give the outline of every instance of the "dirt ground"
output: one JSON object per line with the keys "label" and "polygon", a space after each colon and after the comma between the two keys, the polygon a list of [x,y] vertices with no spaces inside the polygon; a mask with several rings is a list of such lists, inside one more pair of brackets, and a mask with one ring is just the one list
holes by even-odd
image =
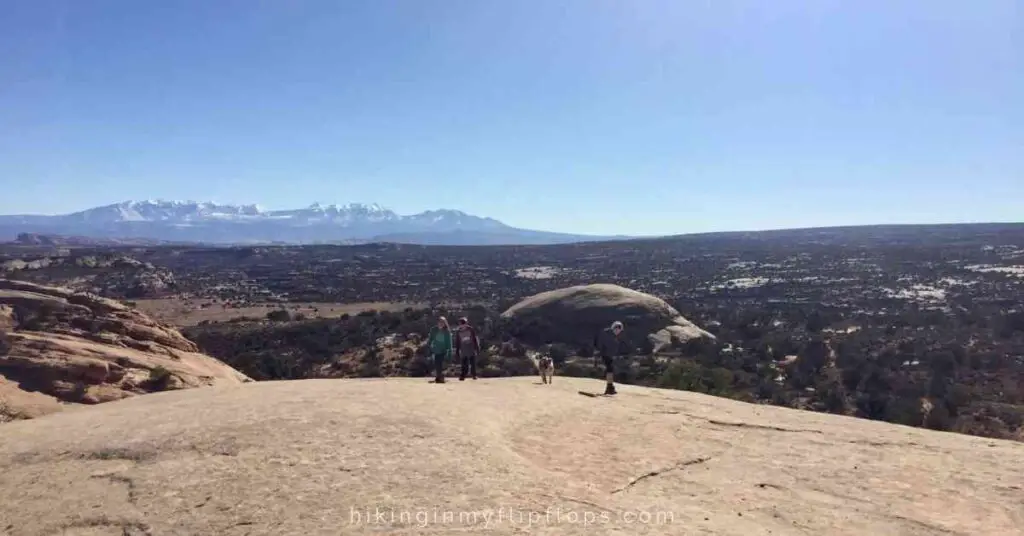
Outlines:
{"label": "dirt ground", "polygon": [[754,405],[687,392],[620,386],[618,397],[583,397],[577,390],[600,390],[601,381],[558,377],[548,386],[532,376],[434,384],[424,379],[314,380],[271,382],[157,393],[0,426],[0,533],[15,535],[182,534],[573,534],[878,535],[1024,534],[1024,448],[1022,444],[769,406]]}
{"label": "dirt ground", "polygon": [[308,318],[332,318],[347,314],[353,315],[366,310],[391,311],[401,311],[409,307],[422,308],[426,305],[387,302],[371,303],[319,303],[313,302],[281,304],[272,303],[262,304],[248,304],[242,307],[232,306],[225,307],[223,303],[211,303],[207,300],[192,300],[177,298],[147,299],[133,301],[138,309],[156,320],[180,327],[195,325],[203,321],[213,321],[222,322],[237,318],[246,317],[264,318],[268,312],[284,308],[293,314],[301,313]]}

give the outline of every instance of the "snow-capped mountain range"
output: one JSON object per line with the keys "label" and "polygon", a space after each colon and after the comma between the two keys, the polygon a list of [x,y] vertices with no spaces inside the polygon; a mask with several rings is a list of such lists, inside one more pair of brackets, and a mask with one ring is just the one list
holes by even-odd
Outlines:
{"label": "snow-capped mountain range", "polygon": [[386,241],[432,244],[526,244],[564,243],[607,239],[612,238],[546,232],[515,228],[491,218],[475,216],[456,210],[433,210],[411,215],[401,215],[377,204],[352,203],[344,205],[314,203],[306,208],[279,210],[262,210],[258,205],[237,205],[190,201],[149,200],[145,201],[126,201],[63,215],[24,215],[0,216],[0,240],[11,239],[19,233],[69,234],[106,239],[127,238],[145,238],[163,241],[218,243],[263,243],[268,242],[301,243]]}

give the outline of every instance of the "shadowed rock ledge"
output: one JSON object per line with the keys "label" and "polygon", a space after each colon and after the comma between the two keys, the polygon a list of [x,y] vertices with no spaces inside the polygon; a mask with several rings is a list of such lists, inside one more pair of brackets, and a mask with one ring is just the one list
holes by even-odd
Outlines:
{"label": "shadowed rock ledge", "polygon": [[154,321],[144,314],[115,301],[87,294],[0,278],[0,421],[35,417],[61,410],[63,403],[97,404],[155,391],[180,389],[225,383],[238,384],[249,381],[247,377],[215,359],[200,353],[197,346],[174,329]]}

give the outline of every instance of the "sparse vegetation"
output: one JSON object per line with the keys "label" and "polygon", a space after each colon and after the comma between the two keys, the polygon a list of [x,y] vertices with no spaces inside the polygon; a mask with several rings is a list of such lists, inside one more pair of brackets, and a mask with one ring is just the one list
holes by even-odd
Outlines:
{"label": "sparse vegetation", "polygon": [[150,390],[159,391],[165,390],[169,387],[173,375],[170,370],[162,366],[156,366],[150,370],[147,383]]}

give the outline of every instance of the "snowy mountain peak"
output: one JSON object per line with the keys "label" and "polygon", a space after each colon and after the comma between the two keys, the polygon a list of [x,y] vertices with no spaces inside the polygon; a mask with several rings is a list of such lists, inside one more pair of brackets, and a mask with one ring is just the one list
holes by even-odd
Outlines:
{"label": "snowy mountain peak", "polygon": [[427,228],[441,230],[464,230],[469,229],[485,231],[492,231],[506,229],[506,225],[494,219],[474,216],[459,210],[447,209],[440,209],[436,210],[429,210],[407,217],[410,221]]}
{"label": "snowy mountain peak", "polygon": [[401,216],[377,203],[325,204],[318,202],[301,209],[263,211],[256,204],[243,205],[221,204],[207,201],[150,199],[143,201],[130,200],[85,210],[67,216],[74,220],[93,223],[140,222],[164,222],[172,224],[192,224],[210,221],[257,221],[266,220],[289,221],[295,224],[331,223],[341,225],[356,225],[383,222],[403,222],[411,225],[428,227],[432,229],[481,228],[493,229],[505,226],[494,219],[474,216],[459,210],[445,209],[430,210],[407,216]]}
{"label": "snowy mountain peak", "polygon": [[319,202],[315,202],[307,208],[310,210],[331,211],[369,212],[373,213],[392,212],[385,208],[378,204],[350,203],[346,205],[330,204],[325,205]]}
{"label": "snowy mountain peak", "polygon": [[262,213],[257,205],[234,205],[206,202],[151,199],[143,201],[128,200],[113,204],[89,209],[68,215],[71,219],[83,222],[96,223],[139,222],[162,222],[177,223],[213,220],[240,219],[259,217]]}
{"label": "snowy mountain peak", "polygon": [[323,204],[315,203],[304,208],[277,210],[263,210],[255,204],[243,205],[223,204],[208,201],[149,199],[122,201],[69,214],[50,216],[28,215],[0,216],[0,231],[25,232],[90,236],[104,238],[149,238],[161,240],[222,243],[273,242],[309,243],[327,241],[380,239],[387,240],[412,240],[417,243],[451,240],[461,243],[487,243],[511,240],[532,243],[552,243],[566,240],[570,236],[512,228],[494,219],[475,216],[459,210],[446,209],[428,210],[417,214],[401,215],[376,203]]}

